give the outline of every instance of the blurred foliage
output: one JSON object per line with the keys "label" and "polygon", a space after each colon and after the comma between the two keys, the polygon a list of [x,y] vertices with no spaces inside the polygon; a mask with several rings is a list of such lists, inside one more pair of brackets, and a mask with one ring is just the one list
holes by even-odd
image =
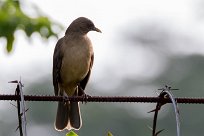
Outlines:
{"label": "blurred foliage", "polygon": [[111,132],[108,132],[108,136],[113,136]]}
{"label": "blurred foliage", "polygon": [[42,37],[47,39],[48,38],[52,36],[53,36],[57,37],[57,33],[54,32],[52,28],[53,25],[55,25],[61,29],[62,27],[58,24],[55,23],[51,21],[48,17],[40,15],[38,17],[34,18],[30,17],[23,12],[21,8],[21,1],[17,0],[2,0],[4,1],[0,1],[0,37],[2,37],[6,38],[7,44],[7,50],[8,52],[12,51],[13,45],[15,38],[14,34],[16,30],[18,30],[19,29],[24,31],[29,39],[34,32],[35,32],[39,33]]}
{"label": "blurred foliage", "polygon": [[67,136],[78,136],[75,132],[71,131],[70,132],[65,135]]}

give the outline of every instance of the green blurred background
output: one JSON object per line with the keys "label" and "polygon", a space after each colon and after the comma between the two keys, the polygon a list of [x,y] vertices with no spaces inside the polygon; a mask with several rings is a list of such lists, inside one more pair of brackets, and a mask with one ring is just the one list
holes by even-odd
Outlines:
{"label": "green blurred background", "polygon": [[[54,0],[26,0],[17,1],[11,0],[0,0],[0,94],[14,94],[16,85],[7,83],[9,81],[21,79],[24,84],[24,93],[31,95],[54,95],[52,83],[52,56],[54,48],[58,38],[63,36],[66,28],[74,19],[80,16],[84,16],[90,18],[103,33],[99,34],[92,32],[88,34],[93,43],[95,52],[95,61],[91,78],[86,90],[87,94],[103,96],[157,96],[157,89],[162,87],[166,84],[179,89],[179,91],[174,91],[174,95],[178,97],[204,97],[204,42],[203,38],[204,34],[204,2],[201,0],[153,0],[144,0],[108,1],[80,0],[76,1]],[[76,133],[82,136],[106,136],[109,130],[114,136],[144,136],[151,135],[151,131],[148,126],[152,126],[153,113],[146,113],[155,108],[155,104],[133,103],[89,103],[85,104],[81,104],[81,109],[83,121],[83,127]],[[54,130],[54,123],[57,103],[53,102],[26,102],[27,110],[27,128],[29,136],[64,136],[67,132],[58,132]],[[204,113],[203,105],[179,104],[181,123],[181,135],[190,136],[198,136],[203,135]],[[20,134],[15,131],[18,125],[17,114],[17,109],[11,105],[9,101],[0,101],[0,136],[16,136]],[[159,136],[172,136],[176,135],[176,127],[175,118],[171,104],[165,104],[159,113],[158,129],[166,129]]]}

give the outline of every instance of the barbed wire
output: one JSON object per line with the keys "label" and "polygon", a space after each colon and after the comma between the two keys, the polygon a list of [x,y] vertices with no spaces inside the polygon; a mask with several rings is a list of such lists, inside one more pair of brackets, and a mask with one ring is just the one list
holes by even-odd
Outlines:
{"label": "barbed wire", "polygon": [[[159,94],[159,96],[157,97],[161,98],[166,99],[164,98],[169,98],[172,102],[173,107],[176,118],[176,128],[177,136],[180,136],[180,126],[179,111],[178,103],[177,102],[173,95],[173,93],[171,91],[171,87],[170,87],[166,85],[165,88],[160,89],[163,91]],[[162,130],[156,131],[157,122],[158,114],[158,113],[162,106],[166,104],[167,103],[160,103],[158,102],[155,109],[150,111],[151,112],[147,112],[149,113],[154,112],[153,127],[152,128],[150,127],[152,130],[152,136],[158,136],[161,132],[165,130],[166,129],[160,129]]]}
{"label": "barbed wire", "polygon": [[179,111],[177,103],[192,104],[204,104],[204,98],[197,98],[181,97],[175,98],[171,92],[173,90],[179,90],[177,89],[173,89],[167,85],[166,84],[164,88],[157,90],[161,90],[161,93],[156,97],[151,97],[143,96],[145,97],[133,96],[88,96],[90,95],[77,96],[65,97],[61,96],[41,95],[23,95],[23,89],[22,91],[23,86],[21,82],[22,81],[12,81],[9,83],[17,83],[17,87],[14,95],[4,94],[0,94],[0,100],[4,100],[17,101],[17,105],[19,122],[19,127],[18,127],[20,134],[20,136],[27,136],[26,127],[26,113],[24,101],[53,101],[53,102],[57,101],[61,101],[65,102],[70,101],[75,102],[79,101],[84,102],[122,102],[153,103],[157,103],[156,108],[148,113],[155,112],[153,123],[152,134],[152,136],[158,136],[164,129],[160,130],[156,132],[156,128],[158,112],[161,108],[161,106],[167,103],[172,103],[173,105],[176,117],[177,129],[177,136],[180,136],[180,126],[179,115]]}
{"label": "barbed wire", "polygon": [[[24,100],[27,101],[78,101],[85,102],[83,101],[90,102],[128,102],[147,103],[158,103],[156,102],[165,103],[171,103],[171,100],[168,98],[150,97],[127,96],[89,96],[85,99],[83,96],[79,96],[65,97],[59,96],[41,95],[24,95]],[[183,97],[179,97],[174,99],[178,102],[176,103],[191,104],[204,104],[204,98],[199,98]],[[0,100],[9,100],[13,101],[20,100],[20,97],[17,95],[6,95],[8,94],[2,95],[1,93],[0,98]]]}
{"label": "barbed wire", "polygon": [[[72,101],[77,102],[75,101],[88,102],[128,102],[147,103],[171,103],[171,100],[168,98],[160,98],[158,94],[158,97],[150,97],[146,96],[142,97],[136,96],[91,96],[85,95],[88,97],[80,96],[72,96],[66,97],[60,96],[42,95],[24,95],[24,101],[66,101]],[[200,98],[184,97],[179,97],[174,99],[178,102],[176,103],[193,104],[204,104],[204,98]],[[13,101],[21,100],[20,96],[18,95],[0,94],[0,100],[15,100]],[[167,88],[172,91],[173,90],[180,90],[178,89],[174,89],[166,85],[163,87],[165,88],[157,89],[163,91]],[[15,81],[11,81],[8,83],[15,83],[19,85],[20,84],[21,84],[23,88],[21,81],[13,80]]]}

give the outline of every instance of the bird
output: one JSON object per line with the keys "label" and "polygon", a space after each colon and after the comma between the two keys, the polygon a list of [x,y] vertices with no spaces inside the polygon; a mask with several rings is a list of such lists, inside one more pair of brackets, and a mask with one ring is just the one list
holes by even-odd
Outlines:
{"label": "bird", "polygon": [[[93,64],[94,58],[94,54],[93,50],[92,43],[87,34],[90,30],[91,31],[101,32],[101,30],[97,28],[91,20],[85,17],[79,17],[72,22],[68,27],[66,31],[64,36],[57,41],[54,51],[53,58],[53,68],[52,72],[53,78],[53,83],[55,96],[61,96],[65,97],[70,96],[85,96],[84,91],[90,76]],[[58,104],[57,113],[55,123],[55,129],[59,131],[68,130],[78,130],[82,127],[82,122],[79,104],[79,102],[67,102],[60,101]]]}

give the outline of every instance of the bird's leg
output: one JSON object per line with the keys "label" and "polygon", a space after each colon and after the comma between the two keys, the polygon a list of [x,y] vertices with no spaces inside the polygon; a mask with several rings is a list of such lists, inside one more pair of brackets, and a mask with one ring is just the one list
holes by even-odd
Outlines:
{"label": "bird's leg", "polygon": [[66,93],[64,92],[62,93],[65,93],[60,95],[63,97],[63,103],[66,104],[69,100],[69,99]]}
{"label": "bird's leg", "polygon": [[85,93],[84,90],[79,86],[81,85],[78,85],[78,96],[82,96],[86,94]]}
{"label": "bird's leg", "polygon": [[78,96],[84,97],[83,98],[82,104],[83,102],[87,103],[87,99],[91,97],[91,96],[86,94],[84,90],[84,88],[83,90],[79,84],[78,87]]}

